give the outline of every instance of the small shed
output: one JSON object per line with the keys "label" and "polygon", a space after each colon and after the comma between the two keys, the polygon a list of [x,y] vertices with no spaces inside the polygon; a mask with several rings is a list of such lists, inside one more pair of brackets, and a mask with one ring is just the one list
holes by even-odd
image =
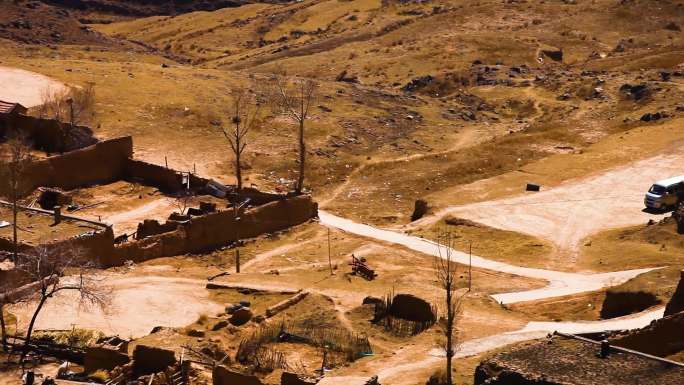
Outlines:
{"label": "small shed", "polygon": [[8,102],[0,100],[0,114],[15,115],[23,115],[27,113],[27,108],[22,105],[18,103]]}

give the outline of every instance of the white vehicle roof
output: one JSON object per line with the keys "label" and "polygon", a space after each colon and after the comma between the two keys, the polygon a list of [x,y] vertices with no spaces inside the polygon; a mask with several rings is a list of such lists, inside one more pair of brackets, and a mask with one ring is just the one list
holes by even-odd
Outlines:
{"label": "white vehicle roof", "polygon": [[684,181],[684,176],[675,176],[677,177],[673,177],[666,179],[658,181],[654,184],[659,185],[664,187],[668,187],[670,186],[681,182]]}

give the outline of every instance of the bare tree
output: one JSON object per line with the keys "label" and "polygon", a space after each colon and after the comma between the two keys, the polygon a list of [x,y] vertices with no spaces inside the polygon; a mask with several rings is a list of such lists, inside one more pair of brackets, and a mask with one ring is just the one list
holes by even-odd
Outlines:
{"label": "bare tree", "polygon": [[4,172],[9,189],[9,199],[12,206],[13,218],[12,227],[13,225],[13,258],[16,262],[19,247],[18,238],[18,214],[19,210],[18,203],[26,187],[24,177],[27,168],[32,159],[30,148],[27,144],[25,137],[18,133],[13,133],[10,137],[7,142],[8,153],[6,154],[7,158]]}
{"label": "bare tree", "polygon": [[183,190],[172,197],[168,198],[171,203],[179,210],[180,215],[185,215],[188,207],[193,199],[194,195],[191,191],[187,189],[183,189]]}
{"label": "bare tree", "polygon": [[42,99],[42,103],[38,108],[37,112],[39,117],[46,119],[54,119],[60,122],[67,123],[61,125],[62,146],[60,151],[65,151],[68,147],[69,140],[74,139],[77,125],[91,124],[95,116],[95,87],[93,83],[88,83],[82,87],[74,87],[66,89],[54,89],[48,88],[43,92]]}
{"label": "bare tree", "polygon": [[434,259],[434,265],[438,283],[445,293],[444,301],[446,316],[445,322],[441,323],[446,337],[445,347],[446,357],[446,385],[453,385],[452,378],[452,363],[456,348],[456,343],[454,335],[456,320],[460,311],[463,297],[457,297],[457,266],[453,256],[454,237],[450,232],[445,231],[438,235],[437,244],[439,256]]}
{"label": "bare tree", "polygon": [[299,167],[298,178],[295,187],[295,193],[302,193],[305,176],[306,164],[305,124],[310,114],[310,108],[315,102],[316,97],[317,83],[309,79],[296,79],[291,82],[287,82],[282,76],[275,76],[273,80],[273,86],[269,94],[269,98],[276,111],[285,115],[298,125],[298,139]]}
{"label": "bare tree", "polygon": [[239,193],[242,189],[242,168],[241,163],[242,155],[247,145],[246,135],[258,124],[259,104],[246,89],[238,89],[233,95],[231,110],[231,127],[223,127],[222,131],[229,143],[234,156],[234,164],[237,183],[237,190]]}
{"label": "bare tree", "polygon": [[53,119],[71,124],[73,126],[91,123],[95,116],[95,87],[94,83],[88,83],[82,87],[60,88],[61,89],[46,88],[42,94],[42,104],[38,107],[37,112],[38,116],[45,119]]}
{"label": "bare tree", "polygon": [[37,247],[29,254],[22,254],[16,267],[22,271],[33,281],[32,292],[26,294],[24,301],[35,300],[37,304],[27,328],[25,340],[19,363],[23,363],[30,348],[31,339],[36,320],[48,300],[55,297],[60,292],[70,291],[78,293],[77,306],[96,306],[103,309],[107,307],[111,293],[110,289],[104,284],[103,279],[97,278],[94,264],[85,260],[77,251],[69,247],[54,249],[49,249],[45,247]]}

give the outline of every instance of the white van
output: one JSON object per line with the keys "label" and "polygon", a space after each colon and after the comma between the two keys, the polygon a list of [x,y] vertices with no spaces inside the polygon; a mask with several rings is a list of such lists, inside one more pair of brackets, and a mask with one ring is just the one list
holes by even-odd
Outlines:
{"label": "white van", "polygon": [[678,176],[656,182],[651,187],[645,195],[644,203],[647,208],[660,209],[667,209],[674,206],[678,203],[678,193],[680,193],[680,183],[684,181],[684,176]]}

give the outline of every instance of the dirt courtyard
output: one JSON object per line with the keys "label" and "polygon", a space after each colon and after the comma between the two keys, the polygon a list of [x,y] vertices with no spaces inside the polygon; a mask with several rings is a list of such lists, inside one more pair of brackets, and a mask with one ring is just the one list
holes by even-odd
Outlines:
{"label": "dirt courtyard", "polygon": [[40,74],[15,68],[0,66],[0,100],[19,103],[27,107],[31,107],[39,105],[42,101],[43,94],[48,88],[52,91],[58,91],[65,88],[65,84]]}
{"label": "dirt courtyard", "polygon": [[[169,266],[145,269],[146,275],[103,273],[95,277],[111,290],[110,304],[105,309],[89,306],[76,307],[72,304],[78,303],[75,292],[63,291],[47,303],[37,320],[36,330],[56,329],[60,330],[73,326],[99,330],[108,335],[117,335],[123,338],[137,338],[147,335],[155,326],[180,327],[192,323],[202,314],[214,314],[222,311],[223,306],[210,300],[203,280],[163,277],[164,272]],[[36,304],[32,302],[28,306],[15,304],[10,311],[17,316],[20,325],[27,325]]]}
{"label": "dirt courtyard", "polygon": [[567,256],[574,262],[583,239],[592,234],[608,228],[615,228],[644,223],[651,219],[657,220],[665,215],[644,212],[643,196],[655,181],[678,175],[684,174],[684,156],[674,153],[645,159],[586,178],[573,180],[547,190],[542,186],[542,192],[531,192],[508,198],[460,206],[449,207],[428,218],[415,223],[416,226],[427,224],[446,215],[451,215],[475,221],[496,228],[530,234],[553,242],[563,256]]}

